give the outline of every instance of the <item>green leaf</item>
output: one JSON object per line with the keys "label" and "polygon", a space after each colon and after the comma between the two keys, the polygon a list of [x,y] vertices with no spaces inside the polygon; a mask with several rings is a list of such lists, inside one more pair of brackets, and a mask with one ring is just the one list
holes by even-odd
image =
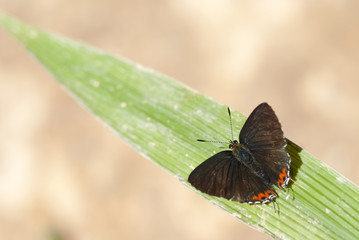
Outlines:
{"label": "green leaf", "polygon": [[[230,131],[226,110],[226,106],[185,86],[177,81],[127,60],[106,53],[81,43],[36,29],[4,15],[0,13],[0,24],[17,38],[75,98],[143,156],[156,163],[190,188],[187,178],[193,168],[217,151],[218,146],[196,142],[197,138],[226,140]],[[276,201],[280,210],[275,212],[272,205],[249,205],[210,196],[198,192],[213,203],[245,223],[277,239],[357,239],[359,235],[359,190],[357,186],[290,141],[287,147],[292,159],[291,175],[295,182],[291,185],[292,191],[283,192],[278,189],[279,197]],[[234,131],[238,133],[246,118],[233,109]]]}

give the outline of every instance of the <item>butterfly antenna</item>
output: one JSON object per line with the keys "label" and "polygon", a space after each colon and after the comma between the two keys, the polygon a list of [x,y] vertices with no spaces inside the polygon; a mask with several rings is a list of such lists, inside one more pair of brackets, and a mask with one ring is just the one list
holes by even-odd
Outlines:
{"label": "butterfly antenna", "polygon": [[204,142],[217,143],[227,143],[225,142],[219,141],[207,140],[198,139],[196,140],[200,142]]}
{"label": "butterfly antenna", "polygon": [[[228,112],[230,121],[231,131],[232,141],[234,140],[233,135],[232,121],[231,116],[230,108],[228,106]],[[222,143],[223,144],[228,142],[219,141],[207,140],[205,140],[201,139],[197,139],[197,141],[202,142],[218,143]]]}
{"label": "butterfly antenna", "polygon": [[228,111],[230,122],[231,130],[232,142],[234,140],[233,133],[232,121],[231,116],[230,108],[228,106]]}

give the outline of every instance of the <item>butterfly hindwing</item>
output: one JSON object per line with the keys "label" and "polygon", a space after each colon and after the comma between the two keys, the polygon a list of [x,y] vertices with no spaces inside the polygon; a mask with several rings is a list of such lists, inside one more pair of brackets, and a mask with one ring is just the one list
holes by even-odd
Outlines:
{"label": "butterfly hindwing", "polygon": [[266,171],[270,179],[270,183],[282,187],[286,187],[289,180],[289,165],[291,160],[285,149],[286,143],[281,126],[277,117],[271,107],[266,103],[261,103],[250,115],[244,125],[240,133],[239,140],[240,138],[240,143],[247,147],[256,160]]}
{"label": "butterfly hindwing", "polygon": [[233,199],[240,202],[244,202],[252,204],[253,203],[257,204],[258,203],[264,203],[268,202],[277,197],[277,195],[271,185],[264,183],[262,179],[257,176],[251,171],[243,164],[240,164],[239,168],[237,171],[238,175],[236,179],[236,186],[239,186],[235,189],[235,193]]}

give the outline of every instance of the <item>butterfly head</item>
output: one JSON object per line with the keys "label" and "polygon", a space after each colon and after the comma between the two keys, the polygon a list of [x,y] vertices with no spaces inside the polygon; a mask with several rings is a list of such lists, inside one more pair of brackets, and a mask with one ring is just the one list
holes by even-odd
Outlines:
{"label": "butterfly head", "polygon": [[237,140],[231,140],[229,143],[229,148],[232,149],[236,149],[234,148],[238,147],[239,144]]}

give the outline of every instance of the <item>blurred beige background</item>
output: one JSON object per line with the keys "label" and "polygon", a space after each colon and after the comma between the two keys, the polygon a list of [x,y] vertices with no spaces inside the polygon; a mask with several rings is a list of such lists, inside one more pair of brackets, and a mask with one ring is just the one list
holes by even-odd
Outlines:
{"label": "blurred beige background", "polygon": [[[359,5],[358,1],[279,1],[166,0],[120,0],[58,0],[12,1],[0,0],[0,9],[28,23],[91,44],[111,53],[120,55],[164,73],[248,115],[258,103],[266,101],[272,105],[280,119],[287,137],[310,152],[354,182],[359,183]],[[137,154],[67,95],[45,70],[13,38],[0,28],[0,239],[48,239],[57,234],[66,239],[214,239],[270,239],[263,234],[251,229],[206,201],[159,168]]]}

